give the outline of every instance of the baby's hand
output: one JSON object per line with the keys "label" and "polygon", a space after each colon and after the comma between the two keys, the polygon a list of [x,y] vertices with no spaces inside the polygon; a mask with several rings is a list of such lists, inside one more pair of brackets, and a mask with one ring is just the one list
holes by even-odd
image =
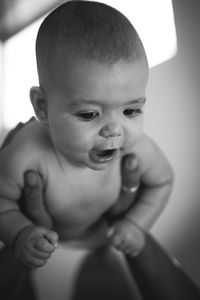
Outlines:
{"label": "baby's hand", "polygon": [[57,247],[58,236],[56,232],[43,227],[32,225],[34,226],[29,226],[24,229],[19,235],[14,246],[14,250],[17,257],[20,261],[28,267],[33,268],[43,266]]}
{"label": "baby's hand", "polygon": [[124,253],[131,256],[136,256],[141,251],[145,244],[145,241],[144,234],[141,229],[138,228],[135,224],[130,221],[126,219],[124,219],[114,224],[108,231],[107,236],[109,239],[112,246],[113,246]]}

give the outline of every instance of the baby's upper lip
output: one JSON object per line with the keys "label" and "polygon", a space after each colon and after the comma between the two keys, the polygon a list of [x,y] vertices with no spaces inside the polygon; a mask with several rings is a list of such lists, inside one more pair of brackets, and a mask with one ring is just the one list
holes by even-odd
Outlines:
{"label": "baby's upper lip", "polygon": [[121,142],[117,140],[118,141],[111,141],[107,143],[104,142],[104,143],[94,146],[94,149],[101,151],[111,150],[114,149],[118,150],[122,149],[122,144]]}

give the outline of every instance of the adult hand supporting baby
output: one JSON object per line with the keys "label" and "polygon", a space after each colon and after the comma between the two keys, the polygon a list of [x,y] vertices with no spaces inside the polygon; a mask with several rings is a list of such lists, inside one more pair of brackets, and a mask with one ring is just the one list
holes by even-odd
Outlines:
{"label": "adult hand supporting baby", "polygon": [[[150,234],[145,233],[146,243],[139,255],[133,257],[129,255],[126,255],[127,262],[139,288],[142,296],[146,299],[150,297],[155,300],[160,299],[170,300],[175,299],[200,299],[200,291],[187,275],[174,261]],[[122,180],[122,185],[127,188],[122,188],[120,195],[116,204],[106,215],[112,225],[117,224],[117,220],[123,216],[132,204],[133,205],[137,193],[133,191],[132,187],[138,187],[139,178],[138,161],[134,154],[131,154],[124,157],[121,168]],[[25,174],[25,190],[27,211],[31,211],[32,219],[38,223],[43,217],[48,225],[51,220],[45,208],[43,201],[43,184],[39,175],[32,171],[30,171]],[[42,211],[43,216],[38,219],[38,211]]]}
{"label": "adult hand supporting baby", "polygon": [[136,196],[139,185],[139,178],[140,176],[138,166],[138,160],[136,156],[132,153],[124,156],[122,160],[121,169],[121,176],[122,182],[121,186],[122,186],[120,194],[118,199],[115,205],[109,210],[109,214],[114,221],[115,217],[117,221],[134,203],[134,200]]}
{"label": "adult hand supporting baby", "polygon": [[[24,176],[25,188],[19,200],[19,205],[21,210],[31,221],[38,226],[31,225],[23,228],[17,235],[17,236],[13,242],[12,247],[16,255],[21,262],[27,266],[33,268],[41,266],[45,264],[48,259],[57,247],[57,243],[58,237],[57,233],[51,230],[52,224],[51,218],[46,210],[43,200],[43,184],[42,180],[39,175],[32,171],[28,171]],[[24,123],[19,123],[14,129],[9,132],[1,146],[1,150],[8,145],[12,140],[15,135],[20,129],[24,127]]]}
{"label": "adult hand supporting baby", "polygon": [[[145,244],[143,232],[136,226],[124,218],[127,211],[133,206],[139,184],[139,177],[140,177],[137,157],[133,154],[129,154],[123,157],[121,166],[122,188],[118,199],[116,203],[104,216],[111,225],[107,235],[111,245],[127,254],[134,256],[134,255],[138,254]],[[43,185],[41,177],[33,171],[29,171],[24,175],[25,181],[25,189],[24,187],[26,213],[35,224],[51,228],[52,221],[45,207],[43,199]],[[124,238],[133,241],[135,247],[130,247],[129,243],[123,247],[122,246]],[[129,236],[129,232],[131,232],[130,238]],[[132,237],[134,234],[134,240]]]}
{"label": "adult hand supporting baby", "polygon": [[43,189],[44,187],[41,176],[35,172],[30,170],[31,171],[27,171],[24,175],[24,184],[25,182],[24,192],[25,210],[27,215],[35,224],[47,227],[47,228],[51,228],[52,226],[52,220],[45,207],[43,196]]}
{"label": "adult hand supporting baby", "polygon": [[135,199],[137,195],[137,191],[139,187],[139,183],[140,175],[138,165],[138,161],[137,157],[133,154],[128,154],[123,158],[122,163],[121,169],[122,185],[121,192],[118,199],[116,203],[109,211],[107,215],[107,218],[111,225],[110,229],[108,231],[107,236],[112,246],[126,254],[133,256],[138,255],[145,245],[145,235],[143,231],[135,224],[126,217],[126,213],[128,212],[130,208],[134,208]]}
{"label": "adult hand supporting baby", "polygon": [[[130,207],[133,204],[137,189],[139,181],[138,162],[136,156],[133,154],[129,154],[123,157],[121,168],[122,180],[122,187],[121,192],[118,199],[116,203],[109,211],[105,216],[112,221],[118,220]],[[40,175],[35,172],[30,170],[25,173],[24,178],[25,185],[24,189],[26,213],[31,219],[34,223],[42,226],[51,227],[52,222],[50,217],[45,207],[43,199],[43,183]]]}

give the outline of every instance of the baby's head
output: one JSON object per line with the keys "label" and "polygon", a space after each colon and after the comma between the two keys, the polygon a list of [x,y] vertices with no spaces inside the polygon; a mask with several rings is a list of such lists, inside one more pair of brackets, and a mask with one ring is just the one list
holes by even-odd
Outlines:
{"label": "baby's head", "polygon": [[37,38],[36,46],[37,64],[40,84],[46,86],[47,79],[56,80],[60,69],[69,62],[72,63],[81,62],[87,60],[94,60],[108,64],[112,64],[120,60],[130,61],[145,57],[145,52],[139,36],[127,18],[115,9],[105,4],[91,1],[69,1],[56,8],[54,11],[49,14],[40,27]]}
{"label": "baby's head", "polygon": [[[86,123],[92,121],[93,107],[89,107],[89,101],[92,106],[95,102],[101,109],[101,114],[103,119],[103,107],[105,103],[110,107],[116,105],[123,107],[134,100],[143,99],[141,106],[144,104],[146,86],[148,75],[148,65],[146,55],[141,41],[136,31],[130,22],[125,16],[115,9],[105,4],[91,1],[69,1],[59,6],[47,16],[41,25],[37,36],[36,47],[37,64],[40,87],[33,87],[31,90],[31,100],[38,118],[43,125],[47,125],[51,132],[51,136],[55,140],[55,144],[64,143],[64,137],[60,137],[62,143],[56,138],[59,127],[68,126],[65,130],[74,130],[68,125],[57,121],[61,119],[61,111],[65,110],[69,115],[69,119],[73,115],[77,115],[78,107],[81,107],[81,111],[86,112],[84,116],[79,114],[79,119]],[[117,142],[108,142],[105,144],[101,141],[93,142],[103,150],[103,149],[120,146],[119,137]],[[76,137],[80,142],[81,137],[74,133],[72,135]],[[131,113],[130,104],[127,108],[126,113]],[[99,123],[99,131],[104,125]],[[83,126],[79,126],[81,131]],[[68,131],[68,140],[70,135]],[[86,103],[87,109],[84,108]],[[94,159],[98,160],[97,156]],[[72,106],[74,110],[72,113]]]}

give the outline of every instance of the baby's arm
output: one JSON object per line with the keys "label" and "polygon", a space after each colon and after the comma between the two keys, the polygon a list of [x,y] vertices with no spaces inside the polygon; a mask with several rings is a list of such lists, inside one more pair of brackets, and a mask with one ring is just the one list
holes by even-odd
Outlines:
{"label": "baby's arm", "polygon": [[0,151],[0,238],[5,244],[13,249],[20,261],[30,267],[43,265],[54,250],[55,250],[58,237],[56,233],[41,226],[36,226],[20,212],[17,201],[21,195],[21,190],[23,186],[23,175],[24,161],[21,160],[21,155],[17,155],[17,148],[15,152],[11,157],[10,154],[10,149]]}
{"label": "baby's arm", "polygon": [[173,172],[171,166],[162,152],[156,144],[151,139],[146,136],[144,136],[135,149],[135,153],[139,161],[139,171],[141,174],[141,181],[137,196],[136,197],[135,203],[122,220],[115,224],[108,234],[111,241],[112,245],[130,255],[136,255],[145,244],[143,231],[150,229],[164,208],[169,198],[172,189],[173,181]]}

